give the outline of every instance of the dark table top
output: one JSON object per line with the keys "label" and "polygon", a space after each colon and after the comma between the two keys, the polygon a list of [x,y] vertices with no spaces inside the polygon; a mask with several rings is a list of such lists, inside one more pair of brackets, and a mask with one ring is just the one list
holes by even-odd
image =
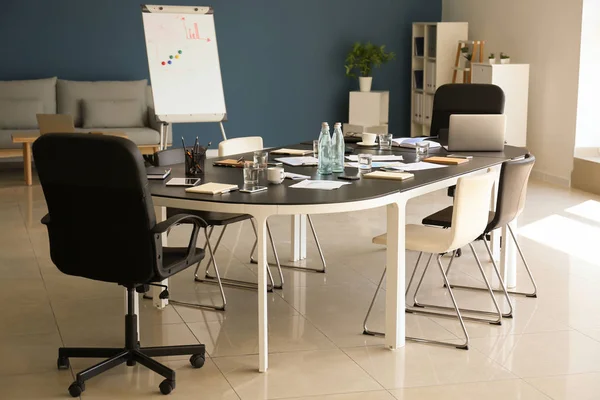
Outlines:
{"label": "dark table top", "polygon": [[[317,190],[288,188],[299,181],[287,179],[280,185],[268,185],[268,190],[251,194],[235,191],[220,195],[211,195],[187,193],[183,187],[166,186],[166,182],[172,177],[184,177],[184,165],[172,165],[172,174],[164,180],[149,180],[151,194],[156,197],[160,197],[225,203],[275,205],[330,204],[363,201],[405,191],[497,165],[508,159],[526,155],[527,149],[507,146],[504,152],[489,152],[471,153],[474,157],[468,162],[460,165],[414,172],[414,178],[404,181],[368,179],[357,180],[334,190]],[[206,161],[206,172],[201,178],[203,183],[213,182],[234,184],[243,187],[243,168],[218,167],[213,165],[214,158]],[[348,144],[355,149],[353,153],[390,154],[402,155],[405,163],[414,162],[416,157],[414,149],[395,148],[391,151],[381,151],[377,149],[360,148],[356,145]],[[284,165],[285,171],[311,176],[312,179],[333,180],[338,181],[337,176],[342,174],[318,176],[316,167],[293,167]],[[284,147],[291,148],[312,149],[312,144],[298,144]],[[443,148],[430,151],[430,155],[444,155],[448,153]],[[346,168],[346,174],[356,174],[356,168]],[[252,160],[252,153],[247,153],[244,158]],[[272,160],[277,157],[271,154],[268,159]],[[223,158],[240,158],[234,155]]]}

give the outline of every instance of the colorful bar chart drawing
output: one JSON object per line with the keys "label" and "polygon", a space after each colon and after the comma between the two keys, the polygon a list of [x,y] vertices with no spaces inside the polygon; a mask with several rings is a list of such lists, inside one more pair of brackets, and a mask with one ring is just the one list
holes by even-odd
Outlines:
{"label": "colorful bar chart drawing", "polygon": [[199,34],[198,24],[196,23],[193,24],[193,28],[188,28],[187,23],[186,25],[185,17],[182,18],[182,20],[187,39],[190,40],[204,40],[207,42],[211,42],[210,38],[201,38]]}

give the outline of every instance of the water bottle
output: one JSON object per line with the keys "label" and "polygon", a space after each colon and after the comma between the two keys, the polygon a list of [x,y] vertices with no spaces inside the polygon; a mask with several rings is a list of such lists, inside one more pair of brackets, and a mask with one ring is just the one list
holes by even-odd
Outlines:
{"label": "water bottle", "polygon": [[319,138],[318,168],[317,173],[321,175],[327,175],[332,173],[332,148],[329,127],[328,123],[323,122],[321,132]]}
{"label": "water bottle", "polygon": [[334,126],[334,130],[332,140],[332,172],[337,173],[344,172],[345,150],[345,146],[341,123],[337,122]]}

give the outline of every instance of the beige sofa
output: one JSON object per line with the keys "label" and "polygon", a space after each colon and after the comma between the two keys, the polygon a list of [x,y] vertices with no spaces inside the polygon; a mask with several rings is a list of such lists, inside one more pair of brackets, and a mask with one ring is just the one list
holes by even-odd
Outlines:
{"label": "beige sofa", "polygon": [[[125,133],[129,139],[141,147],[151,149],[160,146],[160,128],[154,113],[151,89],[146,80],[132,81],[104,81],[86,82],[62,80],[55,77],[46,79],[14,81],[0,81],[0,156],[10,157],[21,154],[21,144],[13,143],[11,135],[16,132],[37,130],[36,113],[52,114],[56,113],[73,115],[76,131],[116,131]],[[171,143],[172,133],[167,131],[167,142]]]}

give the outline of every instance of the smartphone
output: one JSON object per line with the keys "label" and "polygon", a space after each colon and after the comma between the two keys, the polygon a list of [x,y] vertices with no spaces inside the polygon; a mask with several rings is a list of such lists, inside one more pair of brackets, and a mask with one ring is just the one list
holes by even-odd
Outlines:
{"label": "smartphone", "polygon": [[201,178],[171,178],[166,184],[166,185],[171,186],[180,186],[191,187],[196,186],[201,182]]}
{"label": "smartphone", "polygon": [[254,193],[263,191],[267,190],[267,187],[265,186],[254,186],[250,187],[244,187],[239,190],[240,192],[245,193]]}
{"label": "smartphone", "polygon": [[342,175],[337,177],[339,178],[337,179],[348,180],[359,180],[360,178],[359,176],[355,175]]}

